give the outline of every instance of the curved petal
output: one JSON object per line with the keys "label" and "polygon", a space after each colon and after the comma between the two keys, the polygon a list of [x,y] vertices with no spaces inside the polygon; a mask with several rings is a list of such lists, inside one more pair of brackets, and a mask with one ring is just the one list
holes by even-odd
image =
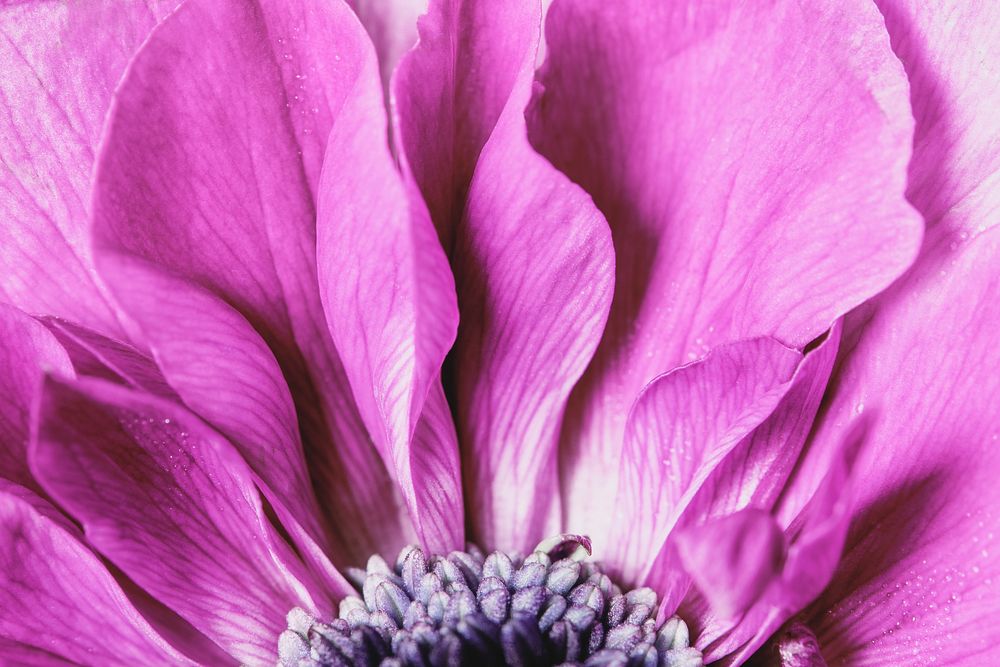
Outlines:
{"label": "curved petal", "polygon": [[990,620],[1000,615],[1000,554],[995,537],[1000,530],[1000,488],[996,481],[1000,463],[1000,350],[995,341],[1000,324],[1000,225],[1000,154],[995,150],[1000,140],[1000,87],[994,64],[1000,56],[1000,8],[993,4],[926,3],[889,0],[880,2],[893,43],[910,76],[917,127],[909,196],[928,219],[928,235],[916,267],[873,304],[848,320],[849,353],[839,362],[829,409],[815,440],[820,444],[835,436],[861,407],[875,417],[869,443],[876,455],[863,480],[861,510],[852,525],[845,560],[810,620],[825,656],[833,663],[910,665],[932,660],[939,664],[991,664],[1000,660],[1000,629]]}
{"label": "curved petal", "polygon": [[858,488],[858,470],[864,466],[858,460],[867,431],[867,421],[857,422],[836,448],[816,488],[785,529],[785,541],[788,545],[782,566],[775,570],[773,579],[766,582],[761,597],[737,619],[726,614],[724,609],[712,609],[701,617],[697,631],[696,645],[703,650],[708,661],[724,658],[724,665],[741,664],[770,638],[786,621],[804,608],[824,590],[837,567],[847,533]]}
{"label": "curved petal", "polygon": [[607,543],[612,551],[605,560],[628,581],[643,580],[666,594],[665,571],[653,563],[673,527],[707,477],[744,438],[769,417],[787,391],[802,355],[772,339],[758,339],[722,346],[700,360],[659,377],[639,396],[629,418],[619,476],[620,482]]}
{"label": "curved petal", "polygon": [[388,83],[394,70],[402,57],[417,42],[417,18],[427,10],[428,0],[347,0],[354,10],[370,35],[378,54],[379,66],[383,82]]}
{"label": "curved petal", "polygon": [[227,442],[180,407],[96,379],[67,383],[49,378],[44,386],[31,453],[32,469],[42,486],[83,525],[88,541],[135,582],[242,662],[274,662],[278,636],[285,627],[285,613],[297,606],[314,607],[325,593],[304,577],[300,563],[268,523],[249,469]]}
{"label": "curved petal", "polygon": [[476,541],[486,547],[527,549],[558,528],[560,501],[557,462],[558,431],[567,398],[595,351],[610,307],[614,257],[607,225],[585,194],[534,152],[527,140],[524,113],[530,94],[541,17],[539,3],[522,0],[502,6],[456,0],[436,0],[420,23],[421,44],[402,61],[394,83],[398,131],[413,177],[424,195],[455,271],[461,320],[452,363],[446,369],[462,448],[470,521]]}
{"label": "curved petal", "polygon": [[426,415],[442,429],[419,424],[429,392],[439,393],[441,366],[455,338],[458,316],[453,278],[426,208],[415,186],[405,183],[389,150],[382,94],[377,82],[375,54],[363,44],[366,38],[359,26],[354,37],[363,62],[357,81],[341,107],[329,139],[318,199],[317,236],[320,292],[333,340],[342,358],[361,416],[388,466],[393,468],[408,504],[417,534],[430,552],[443,553],[463,547],[465,540],[457,440],[446,404],[440,402],[436,415]]}
{"label": "curved petal", "polygon": [[111,339],[85,327],[59,318],[47,317],[39,319],[59,342],[72,362],[74,370],[81,376],[107,379],[160,397],[179,400],[175,392],[166,382],[160,370],[150,357],[126,343]]}
{"label": "curved petal", "polygon": [[86,236],[87,212],[95,150],[114,89],[133,54],[155,24],[177,5],[176,0],[101,0],[86,3],[56,2],[4,3],[0,11],[0,112],[0,219],[0,297],[32,314],[55,314],[118,336],[124,335],[118,317],[96,277]]}
{"label": "curved petal", "polygon": [[676,538],[680,562],[708,601],[715,613],[726,619],[738,618],[753,604],[780,573],[785,557],[786,543],[781,529],[769,513],[760,509],[748,508],[700,526],[689,527],[678,532]]}
{"label": "curved petal", "polygon": [[79,532],[53,508],[26,489],[0,481],[0,609],[0,661],[4,664],[69,664],[98,667],[142,665],[195,665],[199,664],[167,643],[141,615],[97,557],[81,543]]}
{"label": "curved petal", "polygon": [[34,319],[13,307],[0,303],[0,477],[40,493],[37,483],[32,477],[28,465],[27,452],[30,433],[30,419],[31,407],[41,387],[43,373],[48,372],[73,377],[73,367],[67,354],[50,332]]}
{"label": "curved petal", "polygon": [[[338,356],[328,333],[317,286],[314,200],[326,138],[340,105],[354,84],[363,59],[353,35],[361,29],[351,11],[342,3],[190,0],[157,28],[133,62],[116,98],[99,158],[93,207],[95,255],[98,268],[113,294],[139,327],[169,383],[190,407],[223,430],[309,533],[325,547],[327,540],[317,525],[314,485],[337,538],[331,549],[340,562],[361,562],[373,551],[396,549],[408,538],[392,484],[360,420]],[[299,443],[300,424],[307,466]]]}
{"label": "curved petal", "polygon": [[769,335],[797,348],[809,343],[841,315],[885,287],[910,264],[918,248],[922,225],[902,196],[913,127],[902,69],[890,50],[880,15],[871,3],[776,0],[752,2],[558,0],[546,20],[548,59],[539,75],[544,88],[529,114],[532,141],[552,162],[591,193],[612,227],[617,255],[616,295],[608,327],[595,360],[571,401],[565,424],[570,520],[575,530],[592,531],[589,521],[617,480],[592,462],[614,458],[625,429],[626,406],[654,376],[725,342]]}

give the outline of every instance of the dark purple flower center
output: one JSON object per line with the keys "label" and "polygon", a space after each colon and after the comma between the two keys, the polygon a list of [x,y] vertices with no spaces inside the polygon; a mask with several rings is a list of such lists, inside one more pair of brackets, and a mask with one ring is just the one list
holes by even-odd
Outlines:
{"label": "dark purple flower center", "polygon": [[393,568],[377,555],[370,559],[366,570],[351,571],[362,596],[343,599],[336,619],[323,623],[298,608],[288,614],[288,628],[279,639],[279,664],[285,667],[382,666],[521,665],[525,666],[580,665],[664,667],[700,667],[703,663],[701,652],[690,646],[687,625],[675,616],[656,628],[657,596],[649,587],[623,592],[596,564],[582,561],[590,548],[585,539],[570,536],[547,541],[526,558],[497,551],[487,555],[475,548],[428,558],[420,548],[411,546],[402,549]]}

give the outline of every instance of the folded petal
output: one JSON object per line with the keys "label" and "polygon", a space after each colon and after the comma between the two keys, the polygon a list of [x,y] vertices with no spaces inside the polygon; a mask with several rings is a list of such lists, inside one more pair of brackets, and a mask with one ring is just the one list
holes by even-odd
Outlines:
{"label": "folded petal", "polygon": [[60,315],[122,337],[123,333],[118,318],[95,274],[87,238],[87,208],[94,155],[112,94],[132,55],[155,24],[177,6],[176,0],[101,0],[84,4],[60,2],[5,3],[0,10],[0,107],[0,212],[0,297],[30,313]]}
{"label": "folded petal", "polygon": [[258,663],[275,661],[278,636],[285,626],[285,614],[297,605],[314,608],[314,597],[325,595],[308,580],[296,557],[267,521],[251,472],[229,443],[181,407],[97,379],[67,383],[49,378],[44,387],[31,454],[32,469],[44,488],[82,524],[88,541],[135,582],[240,661]]}
{"label": "folded petal", "polygon": [[785,556],[785,536],[768,511],[750,508],[699,526],[690,527],[679,532],[676,538],[680,560],[715,612],[725,618],[733,619],[744,613],[781,571]]}
{"label": "folded petal", "polygon": [[43,373],[48,372],[73,377],[73,369],[69,357],[54,337],[43,325],[14,307],[0,303],[0,477],[35,491],[41,491],[30,473],[27,457],[27,447],[29,439],[31,406],[41,387]]}
{"label": "folded petal", "polygon": [[553,4],[546,22],[548,58],[539,77],[544,88],[529,113],[531,136],[538,149],[592,195],[611,225],[617,256],[616,293],[608,328],[592,366],[571,401],[564,428],[568,442],[569,518],[575,530],[591,531],[588,521],[617,480],[596,462],[614,458],[625,430],[625,406],[657,375],[726,342],[768,335],[796,348],[808,344],[842,314],[885,287],[909,265],[918,247],[922,226],[902,196],[913,127],[902,69],[890,50],[880,15],[870,3],[775,0],[761,3],[567,0]]}
{"label": "folded petal", "polygon": [[425,415],[441,428],[420,424],[429,393],[440,394],[441,365],[454,340],[458,322],[454,283],[446,258],[426,208],[415,185],[403,181],[388,146],[387,126],[374,51],[365,45],[366,37],[358,25],[352,46],[361,59],[357,80],[339,111],[330,136],[320,186],[317,213],[317,247],[321,295],[329,327],[368,431],[401,485],[418,536],[429,550],[440,553],[462,548],[465,542],[458,446],[447,403],[439,401],[436,413]]}
{"label": "folded petal", "polygon": [[361,29],[351,11],[342,3],[208,1],[192,0],[159,25],[131,65],[118,93],[101,149],[93,203],[95,258],[105,282],[140,330],[169,383],[191,408],[220,428],[315,540],[326,547],[311,486],[315,487],[337,538],[331,549],[339,561],[362,562],[372,551],[396,549],[407,536],[393,486],[365,431],[327,328],[317,285],[314,196],[329,130],[364,61],[354,35]]}
{"label": "folded petal", "polygon": [[995,4],[918,3],[895,0],[880,3],[894,46],[910,76],[917,127],[909,197],[928,219],[928,234],[916,266],[901,281],[846,323],[847,350],[835,373],[835,392],[815,440],[818,445],[835,436],[862,410],[873,417],[869,446],[875,455],[862,480],[861,509],[852,525],[845,559],[810,621],[827,661],[857,664],[990,664],[1000,660],[998,625],[990,621],[1000,614],[996,583],[1000,577],[1000,555],[995,538],[1000,528],[1000,488],[996,481],[1000,463],[1000,374],[1000,353],[995,336],[1000,324],[1000,265],[996,262],[1000,248],[1000,180],[1000,120],[994,111],[1000,101],[1000,86],[993,65],[1000,56],[1000,11]]}
{"label": "folded petal", "polygon": [[0,481],[0,609],[0,661],[4,664],[67,664],[101,666],[162,665],[194,665],[198,663],[168,644],[136,609],[97,556],[81,543],[79,531],[48,504],[23,487]]}
{"label": "folded petal", "polygon": [[774,340],[765,338],[722,346],[701,360],[667,373],[650,384],[636,402],[629,417],[614,513],[609,512],[608,556],[603,558],[627,581],[642,580],[665,591],[666,568],[654,567],[654,557],[663,549],[667,536],[709,475],[744,438],[769,417],[787,391],[802,355]]}
{"label": "folded petal", "polygon": [[398,134],[413,176],[425,198],[455,272],[461,321],[448,376],[462,449],[470,521],[476,541],[488,547],[527,549],[558,528],[560,501],[557,461],[558,431],[568,395],[590,361],[606,321],[612,289],[614,255],[606,223],[586,195],[537,154],[527,142],[524,111],[530,96],[541,16],[538,2],[517,1],[499,8],[484,3],[436,0],[420,23],[421,44],[401,62],[395,81]]}
{"label": "folded petal", "polygon": [[39,319],[52,333],[70,358],[73,368],[78,375],[100,378],[115,382],[168,399],[179,400],[172,388],[168,385],[155,361],[146,354],[125,343],[110,338],[78,324],[54,317],[46,317]]}
{"label": "folded petal", "polygon": [[741,664],[770,638],[788,620],[804,608],[824,590],[837,567],[847,533],[858,488],[861,451],[867,432],[867,421],[863,420],[852,425],[852,429],[838,445],[818,485],[808,500],[784,530],[787,549],[782,566],[767,584],[760,599],[737,619],[715,608],[702,617],[696,643],[704,652],[708,661],[725,658],[724,665]]}

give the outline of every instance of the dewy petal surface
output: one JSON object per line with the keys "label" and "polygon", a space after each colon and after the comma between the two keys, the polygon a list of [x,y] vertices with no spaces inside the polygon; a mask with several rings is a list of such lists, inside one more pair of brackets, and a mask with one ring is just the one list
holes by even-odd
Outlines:
{"label": "dewy petal surface", "polygon": [[68,664],[93,666],[170,665],[197,665],[168,644],[145,620],[95,554],[82,544],[79,531],[47,503],[26,489],[0,481],[0,606],[0,663],[33,665]]}
{"label": "dewy petal surface", "polygon": [[53,2],[4,3],[0,14],[0,187],[0,297],[28,312],[60,315],[119,336],[123,333],[118,318],[96,279],[87,238],[87,211],[95,151],[112,93],[130,58],[154,25],[178,4],[177,0],[100,0],[85,3]]}
{"label": "dewy petal surface", "polygon": [[773,339],[764,338],[721,346],[702,360],[677,369],[656,379],[639,397],[629,417],[621,463],[613,526],[610,533],[608,563],[628,581],[643,579],[645,584],[663,587],[671,569],[652,567],[672,528],[709,475],[742,440],[769,417],[787,391],[802,355]]}
{"label": "dewy petal surface", "polygon": [[568,395],[589,362],[600,338],[610,305],[614,257],[606,222],[584,193],[536,153],[528,143],[524,115],[531,89],[541,16],[538,3],[520,0],[498,7],[487,3],[436,0],[419,24],[421,43],[402,61],[394,82],[398,133],[410,171],[423,194],[454,269],[461,319],[452,362],[446,368],[446,384],[451,390],[462,448],[468,506],[475,540],[484,545],[527,550],[556,528],[559,517],[557,454],[558,428]]}
{"label": "dewy petal surface", "polygon": [[135,582],[242,662],[259,663],[275,660],[275,639],[283,629],[287,610],[299,605],[314,606],[311,591],[291,550],[269,525],[250,471],[229,443],[181,407],[98,380],[69,383],[48,379],[44,388],[31,457],[32,469],[45,489],[82,524],[88,541]]}
{"label": "dewy petal surface", "polygon": [[[169,382],[189,406],[228,435],[257,472],[310,534],[326,547],[310,485],[314,485],[335,537],[329,548],[338,561],[361,562],[372,552],[395,550],[408,539],[405,511],[360,419],[338,355],[329,336],[317,285],[314,197],[327,137],[335,114],[355,82],[364,57],[353,37],[361,26],[343,3],[257,2],[191,0],[158,27],[133,62],[118,93],[101,150],[94,199],[94,252],[101,275],[140,330]],[[308,468],[299,442],[300,427]]]}
{"label": "dewy petal surface", "polygon": [[426,208],[415,185],[404,181],[389,150],[386,119],[374,50],[365,44],[367,37],[359,24],[353,37],[363,62],[356,82],[340,108],[329,139],[318,199],[317,244],[320,290],[332,337],[342,358],[359,410],[385,461],[396,473],[419,538],[431,552],[445,553],[465,546],[462,489],[456,433],[440,385],[441,367],[458,328],[458,310],[452,273]]}
{"label": "dewy petal surface", "polygon": [[1000,660],[1000,632],[994,620],[1000,613],[1000,553],[995,537],[1000,527],[1000,411],[1000,350],[995,341],[1000,322],[1000,186],[1000,119],[994,111],[1000,104],[1000,9],[994,4],[922,3],[899,1],[880,2],[895,49],[909,73],[917,127],[909,197],[927,218],[929,231],[916,266],[885,294],[847,320],[844,355],[835,373],[832,398],[815,441],[820,445],[837,436],[860,410],[874,419],[869,438],[874,457],[862,481],[860,507],[839,572],[809,621],[829,662],[857,665],[910,664],[992,664]]}
{"label": "dewy petal surface", "polygon": [[617,255],[616,293],[610,321],[595,360],[572,398],[565,422],[564,476],[569,482],[570,525],[601,538],[603,528],[590,519],[616,480],[595,462],[617,457],[629,404],[653,377],[722,343],[768,334],[799,348],[828,328],[837,317],[886,286],[912,262],[921,234],[920,222],[902,197],[912,126],[903,69],[890,50],[880,15],[872,4],[858,0],[841,3],[774,1],[749,3],[559,0],[553,4],[546,22],[548,58],[539,77],[544,87],[528,117],[533,143],[593,196],[612,227]]}

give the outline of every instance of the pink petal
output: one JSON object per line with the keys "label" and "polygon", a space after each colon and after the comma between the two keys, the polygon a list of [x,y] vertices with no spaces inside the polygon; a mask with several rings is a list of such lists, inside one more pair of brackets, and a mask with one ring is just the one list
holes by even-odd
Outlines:
{"label": "pink petal", "polygon": [[378,84],[375,56],[359,26],[349,42],[361,58],[357,81],[342,104],[330,136],[320,187],[317,225],[320,290],[332,338],[340,354],[359,409],[371,436],[402,487],[418,537],[433,552],[443,553],[464,547],[464,528],[458,448],[454,427],[440,385],[441,365],[454,340],[459,320],[453,279],[434,228],[416,187],[403,181],[388,147],[382,94]]}
{"label": "pink petal", "polygon": [[69,377],[73,377],[73,367],[67,354],[48,330],[32,318],[11,306],[0,304],[0,479],[6,479],[37,492],[41,492],[28,467],[27,446],[29,438],[31,405],[40,390],[43,372],[57,373]]}
{"label": "pink petal", "polygon": [[241,661],[274,662],[277,636],[285,627],[285,614],[295,606],[313,607],[314,587],[293,554],[268,523],[249,469],[226,441],[180,407],[98,380],[70,383],[49,379],[45,385],[31,457],[32,469],[44,488],[83,525],[88,541],[135,582]]}
{"label": "pink petal", "polygon": [[714,612],[725,618],[737,618],[757,600],[774,578],[780,574],[785,555],[785,539],[781,529],[768,512],[751,508],[715,520],[702,526],[690,527],[680,532],[676,537],[680,561],[711,605]]}
{"label": "pink petal", "polygon": [[604,559],[628,581],[643,580],[665,592],[665,568],[655,567],[653,561],[680,516],[709,475],[743,439],[770,416],[788,389],[801,355],[772,339],[759,339],[722,346],[701,360],[667,373],[650,384],[637,401],[629,418],[619,476],[620,482],[607,543],[612,552]]}
{"label": "pink petal", "polygon": [[137,610],[96,556],[80,542],[80,533],[52,507],[26,489],[0,481],[0,608],[0,663],[34,665],[76,664],[97,666],[166,665],[194,665],[198,664],[167,643]]}
{"label": "pink petal", "polygon": [[[95,256],[102,277],[138,327],[170,384],[190,407],[230,436],[254,469],[313,538],[326,548],[311,487],[315,487],[336,535],[331,549],[339,561],[361,561],[373,551],[397,549],[408,537],[393,486],[360,420],[339,358],[328,333],[317,286],[314,198],[327,136],[338,108],[356,81],[363,56],[354,37],[360,29],[351,11],[339,3],[209,1],[190,0],[157,28],[136,58],[118,92],[101,151],[94,203]],[[308,468],[299,441],[300,424]]]}
{"label": "pink petal", "polygon": [[[842,327],[838,322],[824,341],[808,353],[796,369],[790,385],[771,415],[740,442],[713,470],[701,485],[685,511],[684,522],[701,521],[751,507],[776,511],[781,526],[785,527],[811,497],[831,466],[831,458],[823,458],[816,467],[815,483],[809,475],[809,483],[801,482],[803,459],[802,452],[824,393],[838,350]],[[784,511],[792,511],[787,521],[780,520]],[[788,498],[793,492],[800,503],[790,502]],[[839,456],[840,442],[832,456]]]}
{"label": "pink petal", "polygon": [[569,489],[569,521],[575,530],[592,531],[591,520],[617,480],[595,461],[613,460],[625,428],[625,406],[657,375],[726,342],[768,335],[798,348],[807,344],[842,314],[886,286],[908,266],[917,250],[922,226],[902,196],[912,128],[902,69],[888,47],[880,15],[869,3],[791,2],[749,3],[657,2],[613,3],[602,0],[567,0],[554,4],[546,22],[549,57],[540,76],[544,89],[530,112],[532,140],[546,156],[590,192],[612,226],[617,256],[616,296],[608,328],[593,365],[572,400],[565,424]]}
{"label": "pink petal", "polygon": [[167,384],[160,370],[149,356],[129,345],[112,339],[80,325],[57,318],[47,317],[40,320],[52,333],[69,356],[75,371],[81,376],[96,377],[112,381],[168,399],[179,400],[172,388]]}
{"label": "pink petal", "polygon": [[945,5],[894,1],[881,2],[894,46],[910,74],[917,131],[909,197],[928,218],[928,235],[916,267],[873,304],[847,321],[851,353],[841,361],[828,414],[814,440],[819,444],[836,437],[861,408],[873,417],[870,447],[875,456],[862,481],[861,510],[853,524],[843,565],[810,620],[827,660],[861,665],[912,664],[928,659],[940,664],[992,664],[1000,660],[1000,627],[992,620],[1000,616],[1000,557],[995,536],[1000,530],[1000,446],[1000,374],[1000,350],[995,341],[1000,324],[1000,229],[997,225],[1000,123],[994,109],[1000,104],[1000,88],[993,65],[1000,56],[1000,13],[995,3]]}
{"label": "pink petal", "polygon": [[613,251],[605,222],[587,196],[534,152],[526,138],[524,110],[529,98],[538,40],[539,6],[530,2],[509,3],[501,9],[481,3],[441,0],[432,3],[428,15],[420,21],[421,44],[401,62],[395,82],[399,134],[406,158],[453,263],[461,319],[451,372],[459,437],[464,449],[465,481],[475,539],[483,545],[526,550],[559,527],[559,487],[557,464],[558,429],[569,393],[590,361],[606,321],[611,296]]}
{"label": "pink petal", "polygon": [[4,3],[0,11],[0,62],[3,70],[0,91],[0,201],[0,297],[30,313],[57,314],[122,337],[122,329],[114,309],[95,276],[86,235],[87,212],[94,155],[111,96],[132,55],[155,24],[178,4],[174,1],[100,0],[83,4],[48,2]]}
{"label": "pink petal", "polygon": [[711,661],[725,657],[724,665],[740,665],[760,647],[790,618],[800,611],[822,592],[829,582],[837,566],[847,533],[858,485],[859,451],[867,433],[867,422],[858,422],[838,445],[825,474],[809,500],[784,531],[788,547],[780,575],[772,578],[760,599],[735,624],[724,614],[713,613],[702,619],[697,644],[705,653],[706,660]]}

